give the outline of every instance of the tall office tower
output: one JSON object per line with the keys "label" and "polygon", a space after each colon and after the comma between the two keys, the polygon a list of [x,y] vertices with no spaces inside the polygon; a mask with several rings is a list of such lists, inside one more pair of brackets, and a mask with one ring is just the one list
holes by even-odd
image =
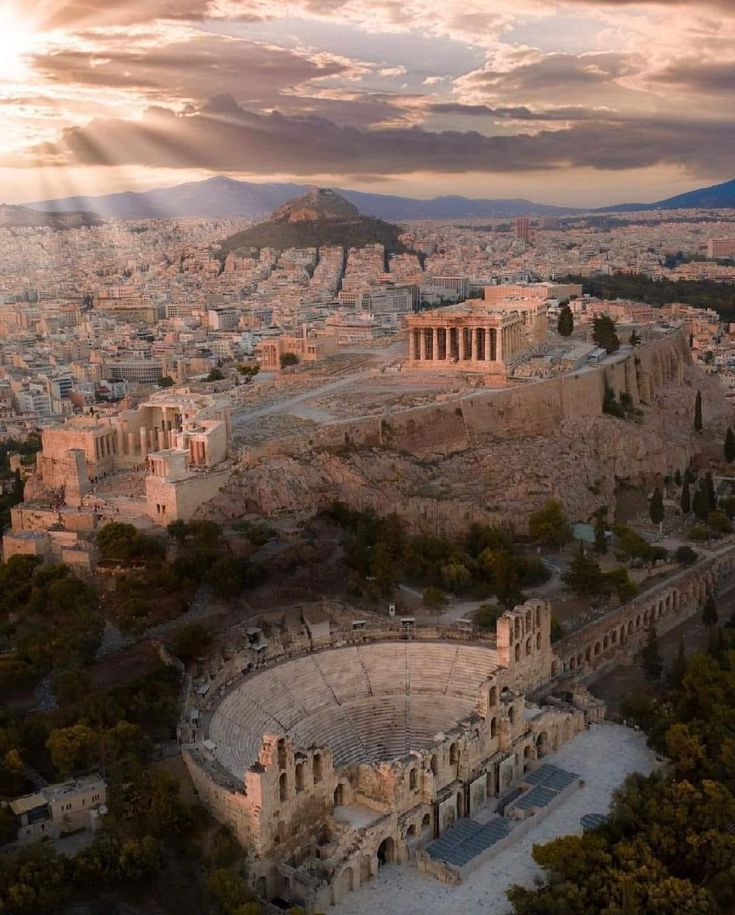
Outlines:
{"label": "tall office tower", "polygon": [[531,219],[527,216],[518,216],[515,222],[516,238],[527,243],[531,243]]}

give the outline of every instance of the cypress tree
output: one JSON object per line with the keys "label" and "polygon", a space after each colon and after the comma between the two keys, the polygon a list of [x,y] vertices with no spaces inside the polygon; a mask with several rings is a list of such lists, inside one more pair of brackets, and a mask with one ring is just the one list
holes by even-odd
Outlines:
{"label": "cypress tree", "polygon": [[701,482],[692,500],[692,509],[699,520],[705,521],[709,515],[710,509],[709,497],[705,485]]}
{"label": "cypress tree", "polygon": [[707,495],[710,511],[715,511],[717,508],[717,499],[712,474],[711,472],[707,472],[705,479],[705,484]]}
{"label": "cypress tree", "polygon": [[694,432],[701,432],[703,427],[702,416],[702,401],[701,392],[699,389],[696,394],[694,417]]}
{"label": "cypress tree", "polygon": [[677,653],[672,662],[668,675],[669,684],[671,688],[676,689],[680,687],[686,672],[687,665],[683,637],[679,637]]}
{"label": "cypress tree", "polygon": [[655,488],[649,504],[649,512],[652,523],[660,525],[663,521],[665,514],[662,491],[660,487],[656,486]]}
{"label": "cypress tree", "polygon": [[561,309],[558,317],[557,328],[559,334],[563,337],[568,337],[573,333],[574,327],[574,321],[572,311],[568,304],[564,304]]}
{"label": "cypress tree", "polygon": [[655,627],[652,623],[649,627],[646,642],[641,652],[641,664],[644,675],[647,680],[652,681],[660,679],[663,671],[663,665],[658,644],[657,632]]}
{"label": "cypress tree", "polygon": [[596,513],[594,531],[594,548],[596,553],[601,554],[606,554],[608,546],[606,534],[605,513],[603,509]]}
{"label": "cypress tree", "polygon": [[685,479],[683,484],[681,496],[681,509],[684,514],[688,514],[691,510],[691,499],[688,479]]}
{"label": "cypress tree", "polygon": [[724,455],[727,462],[732,463],[735,458],[735,435],[731,427],[728,427],[725,438],[724,445]]}
{"label": "cypress tree", "polygon": [[716,605],[713,594],[710,592],[707,597],[703,606],[702,613],[702,621],[705,626],[709,627],[717,625],[719,618]]}

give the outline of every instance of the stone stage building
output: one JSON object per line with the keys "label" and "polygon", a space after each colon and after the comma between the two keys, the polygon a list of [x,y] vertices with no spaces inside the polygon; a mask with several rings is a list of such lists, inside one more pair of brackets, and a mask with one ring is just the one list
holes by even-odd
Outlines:
{"label": "stone stage building", "polygon": [[472,300],[464,303],[428,311],[407,318],[409,340],[408,355],[409,368],[424,370],[449,370],[487,374],[505,377],[509,363],[529,346],[522,315],[515,311],[492,310],[481,300]]}
{"label": "stone stage building", "polygon": [[266,642],[249,631],[245,647],[230,646],[190,683],[180,730],[183,756],[200,798],[218,820],[228,825],[248,852],[248,871],[253,889],[265,900],[281,900],[319,912],[374,875],[384,862],[415,860],[419,849],[489,802],[504,796],[550,751],[605,714],[602,706],[580,687],[569,684],[552,704],[529,703],[524,695],[552,679],[560,666],[550,644],[550,607],[542,601],[529,601],[499,618],[495,637],[474,638],[463,626],[417,628],[411,619],[368,629],[365,623],[316,625],[304,615],[304,628],[281,645],[278,635]]}

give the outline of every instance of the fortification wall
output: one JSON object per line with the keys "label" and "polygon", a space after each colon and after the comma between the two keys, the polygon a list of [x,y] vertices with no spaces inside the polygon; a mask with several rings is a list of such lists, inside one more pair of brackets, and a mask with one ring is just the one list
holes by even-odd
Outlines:
{"label": "fortification wall", "polygon": [[576,372],[550,379],[529,382],[506,388],[482,390],[437,404],[408,409],[384,415],[326,425],[308,436],[284,439],[246,451],[243,457],[246,464],[271,455],[350,446],[369,447],[380,446],[421,456],[435,454],[446,455],[469,447],[487,437],[511,437],[534,430],[537,434],[552,433],[565,420],[600,416],[606,384],[618,395],[627,392],[635,405],[647,404],[659,389],[670,383],[681,382],[685,365],[691,364],[691,354],[683,330],[677,329],[666,336],[638,348],[608,365],[590,366]]}

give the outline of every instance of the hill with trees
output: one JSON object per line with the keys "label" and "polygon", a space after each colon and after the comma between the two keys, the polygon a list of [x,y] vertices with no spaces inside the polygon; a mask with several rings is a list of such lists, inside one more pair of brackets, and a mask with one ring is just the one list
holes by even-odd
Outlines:
{"label": "hill with trees", "polygon": [[313,188],[306,195],[296,198],[277,208],[269,220],[255,225],[228,238],[221,244],[221,253],[252,248],[258,249],[268,247],[279,249],[340,245],[346,247],[360,247],[373,243],[383,244],[387,252],[399,252],[405,250],[399,240],[401,230],[396,226],[376,218],[362,216],[357,208],[336,192],[328,189]]}

